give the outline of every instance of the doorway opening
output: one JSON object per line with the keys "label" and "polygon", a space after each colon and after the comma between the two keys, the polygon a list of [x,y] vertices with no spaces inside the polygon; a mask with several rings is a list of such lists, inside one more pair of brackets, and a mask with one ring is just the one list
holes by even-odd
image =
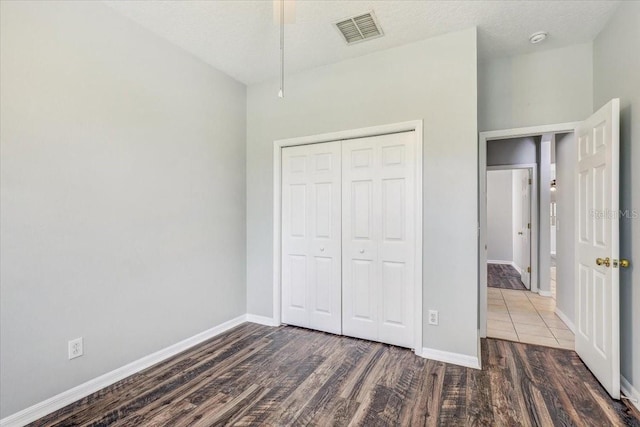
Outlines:
{"label": "doorway opening", "polygon": [[[548,316],[563,322],[574,334],[574,346],[576,353],[614,399],[620,399],[620,269],[630,266],[628,260],[620,258],[620,223],[618,215],[607,215],[607,212],[619,212],[620,99],[613,99],[582,122],[480,133],[479,144],[479,328],[481,337],[487,337],[487,312],[489,291],[487,287],[487,167],[489,163],[488,142],[536,136],[541,136],[535,163],[549,166],[547,172],[541,167],[536,179],[540,184],[540,193],[535,193],[539,200],[539,222],[541,233],[535,235],[533,241],[539,241],[539,262],[533,262],[531,291],[537,285],[537,297],[551,296],[551,280],[535,280],[536,265],[540,275],[551,274],[551,188],[555,186],[556,220],[555,224],[556,244],[556,307]],[[551,141],[555,137],[556,178],[554,183],[551,178]],[[549,326],[534,304],[538,316]],[[507,313],[511,315],[507,302],[503,297]],[[546,283],[550,289],[543,289]]]}
{"label": "doorway opening", "polygon": [[[481,336],[574,350],[573,313],[574,299],[572,271],[574,267],[571,248],[566,245],[559,249],[556,235],[560,229],[565,234],[560,238],[564,242],[573,242],[571,221],[567,219],[567,229],[559,227],[559,215],[573,216],[573,139],[573,131],[550,130],[522,135],[516,132],[485,139],[484,158],[485,179],[480,181],[483,188],[484,201],[481,205],[481,217],[485,225],[481,232],[483,259],[480,268],[486,300],[481,305]],[[562,294],[560,302],[556,299],[559,290]],[[567,283],[559,280],[559,271]],[[562,147],[556,153],[556,143]]]}
{"label": "doorway opening", "polygon": [[487,168],[487,194],[488,258],[487,262],[488,278],[488,286],[493,288],[515,290],[531,290],[531,243],[531,215],[533,202],[531,196],[532,180],[535,175],[536,165],[526,166],[492,166]]}

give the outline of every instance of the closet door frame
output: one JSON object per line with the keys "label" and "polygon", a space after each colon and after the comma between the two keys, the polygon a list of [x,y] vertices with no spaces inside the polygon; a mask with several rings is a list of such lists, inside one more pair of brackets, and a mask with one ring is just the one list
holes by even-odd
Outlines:
{"label": "closet door frame", "polygon": [[277,140],[273,144],[273,277],[273,306],[272,317],[268,323],[275,326],[281,325],[281,257],[282,253],[281,234],[281,215],[282,199],[281,195],[282,175],[281,152],[284,147],[317,143],[337,141],[411,131],[415,132],[416,143],[415,222],[415,232],[416,236],[415,249],[414,316],[414,351],[416,355],[422,356],[423,350],[423,280],[422,262],[423,230],[423,124],[422,120],[411,121],[309,136]]}

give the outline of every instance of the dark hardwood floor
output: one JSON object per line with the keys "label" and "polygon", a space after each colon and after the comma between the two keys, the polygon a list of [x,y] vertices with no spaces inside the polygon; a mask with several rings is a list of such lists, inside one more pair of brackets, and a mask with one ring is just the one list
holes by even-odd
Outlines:
{"label": "dark hardwood floor", "polygon": [[489,287],[504,289],[519,290],[526,290],[526,289],[520,278],[520,275],[516,269],[511,265],[495,264],[488,263],[487,266],[488,280],[487,282]]}
{"label": "dark hardwood floor", "polygon": [[410,350],[391,346],[292,327],[273,328],[252,324],[243,324],[237,328],[85,398],[38,421],[32,425],[150,426],[282,425],[443,426],[640,426],[637,413],[622,403],[610,399],[574,352],[492,339],[483,340],[482,351],[486,369],[479,371],[416,357]]}

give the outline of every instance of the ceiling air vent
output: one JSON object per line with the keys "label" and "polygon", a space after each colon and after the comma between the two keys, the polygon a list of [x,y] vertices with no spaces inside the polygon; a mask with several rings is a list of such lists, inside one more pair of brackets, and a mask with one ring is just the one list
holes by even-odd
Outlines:
{"label": "ceiling air vent", "polygon": [[347,44],[351,44],[383,36],[383,32],[377,22],[373,12],[359,15],[348,18],[335,23],[336,26],[343,36]]}

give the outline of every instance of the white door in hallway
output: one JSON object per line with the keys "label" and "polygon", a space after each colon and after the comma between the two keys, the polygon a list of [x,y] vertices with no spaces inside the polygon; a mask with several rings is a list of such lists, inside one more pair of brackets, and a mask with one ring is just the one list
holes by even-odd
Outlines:
{"label": "white door in hallway", "polygon": [[519,181],[520,195],[519,199],[521,206],[520,230],[518,233],[520,248],[520,253],[522,257],[521,276],[521,281],[527,289],[531,289],[531,192],[532,172],[529,168],[520,172],[519,177]]}
{"label": "white door in hallway", "polygon": [[576,182],[577,187],[576,210],[576,276],[577,284],[575,292],[576,313],[575,322],[575,350],[612,397],[620,399],[619,289],[619,100],[615,98],[576,128],[577,153]]}
{"label": "white door in hallway", "polygon": [[282,323],[340,334],[341,329],[341,142],[324,143],[282,148]]}
{"label": "white door in hallway", "polygon": [[415,241],[415,204],[416,144],[414,131],[345,141],[342,146],[343,172],[342,208],[343,270],[343,333],[347,335],[407,347],[413,346]]}

